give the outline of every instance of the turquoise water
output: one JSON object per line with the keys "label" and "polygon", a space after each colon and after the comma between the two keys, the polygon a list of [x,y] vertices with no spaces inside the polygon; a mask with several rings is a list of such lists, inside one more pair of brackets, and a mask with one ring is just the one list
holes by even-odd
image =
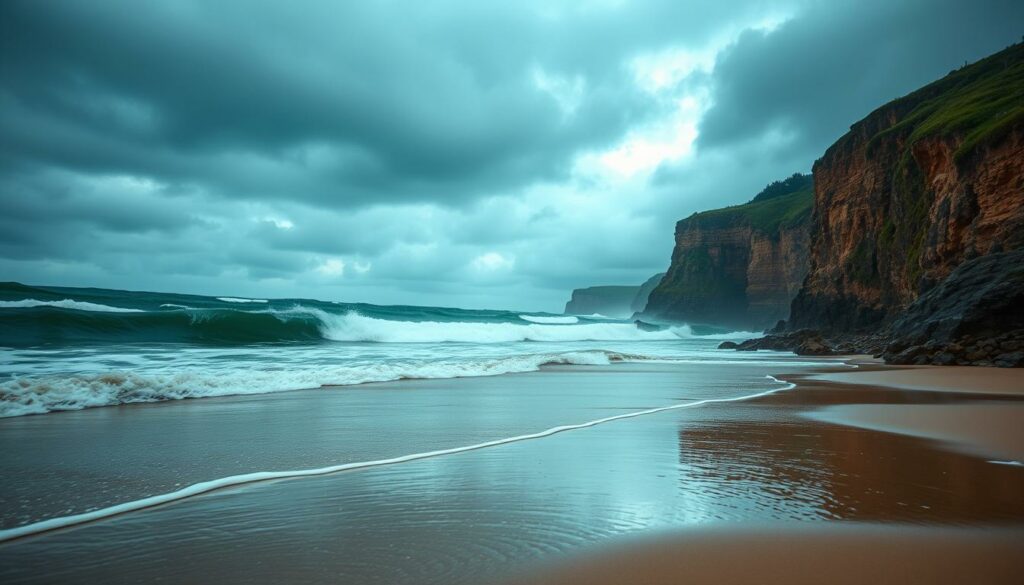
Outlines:
{"label": "turquoise water", "polygon": [[631,322],[596,315],[572,316],[504,311],[343,303],[303,299],[252,299],[78,288],[35,287],[6,282],[0,288],[0,418],[120,404],[228,395],[253,394],[404,379],[486,376],[533,371],[546,364],[605,365],[620,361],[673,360],[731,363],[764,360],[756,355],[717,352],[714,348],[721,339],[747,337],[750,333],[691,329],[684,325],[644,331]]}

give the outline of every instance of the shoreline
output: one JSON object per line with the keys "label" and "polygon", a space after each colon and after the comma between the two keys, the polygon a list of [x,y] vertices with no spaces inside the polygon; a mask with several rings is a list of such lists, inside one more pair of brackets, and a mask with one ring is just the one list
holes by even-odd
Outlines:
{"label": "shoreline", "polygon": [[[41,569],[100,582],[117,575],[142,582],[158,575],[184,583],[215,574],[226,582],[280,582],[300,568],[309,575],[361,575],[369,582],[395,570],[393,582],[483,583],[517,576],[534,567],[555,567],[531,583],[559,583],[567,562],[583,558],[588,583],[615,571],[593,567],[632,567],[629,581],[676,582],[689,571],[694,581],[725,582],[732,569],[773,579],[771,571],[817,566],[822,573],[778,574],[776,582],[799,583],[800,576],[838,571],[872,582],[881,574],[923,578],[916,565],[938,555],[971,574],[988,582],[1003,583],[1024,536],[1024,472],[1015,466],[994,464],[973,452],[912,434],[816,420],[806,415],[838,407],[906,408],[992,406],[1014,403],[1014,397],[899,389],[820,380],[821,375],[890,372],[898,369],[849,356],[858,371],[838,362],[792,367],[753,363],[712,368],[662,363],[546,367],[537,372],[480,378],[392,382],[340,392],[313,391],[167,403],[124,410],[93,409],[55,418],[31,417],[9,427],[23,427],[22,438],[102,432],[111,440],[105,461],[80,461],[82,471],[118,474],[150,470],[134,447],[117,456],[127,437],[150,437],[187,426],[178,443],[161,443],[160,462],[176,452],[185,456],[169,477],[178,482],[190,468],[197,482],[260,468],[310,470],[304,479],[210,487],[210,491],[152,507],[0,544],[0,564],[7,561],[9,582],[38,582]],[[715,399],[764,376],[771,371],[786,385],[767,382],[761,394]],[[856,573],[849,559],[878,557],[882,573]],[[697,558],[721,558],[728,566],[696,560],[681,569],[677,560],[704,550]],[[151,486],[166,494],[166,478],[152,468]],[[195,469],[197,449],[227,459],[202,458],[205,468]],[[130,559],[104,560],[128,546],[134,551]],[[167,563],[176,555],[189,555],[187,565]],[[198,548],[193,540],[198,530],[210,538]],[[48,493],[45,481],[25,497]],[[38,455],[24,454],[26,464],[39,465]],[[269,419],[294,434],[275,433]],[[92,493],[98,486],[82,483],[80,493]],[[360,542],[359,560],[350,555],[355,541]],[[256,556],[273,568],[250,566]]]}
{"label": "shoreline", "polygon": [[[794,585],[827,582],[846,584],[894,582],[916,584],[958,582],[1015,583],[1024,569],[1024,517],[1010,524],[978,522],[953,527],[940,525],[919,526],[892,517],[888,520],[760,525],[745,523],[667,532],[662,535],[626,541],[534,569],[502,583],[506,585],[568,585],[581,582],[599,585],[641,581],[649,585],[686,583],[746,584],[755,573],[761,583]],[[799,418],[841,428],[923,440],[952,457],[963,456],[985,459],[992,467],[1023,468],[1024,446],[1024,370],[968,367],[970,375],[946,375],[951,366],[892,366],[865,359],[852,371],[836,370],[787,376],[785,380],[795,385],[793,405],[808,407]],[[858,396],[861,403],[829,404],[837,395]],[[924,398],[939,398],[947,403],[907,403]],[[846,363],[854,364],[862,356],[852,356]],[[821,394],[820,405],[810,398]]]}

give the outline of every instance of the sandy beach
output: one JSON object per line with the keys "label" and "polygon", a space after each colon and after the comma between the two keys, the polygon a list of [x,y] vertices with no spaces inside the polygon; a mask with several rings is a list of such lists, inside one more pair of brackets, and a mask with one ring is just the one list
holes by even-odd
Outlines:
{"label": "sandy beach", "polygon": [[894,366],[882,368],[875,368],[869,364],[869,368],[848,372],[832,372],[815,375],[811,379],[854,385],[880,386],[899,389],[984,394],[994,394],[1024,397],[1024,377],[1019,369],[1009,368],[987,368],[956,366]]}
{"label": "sandy beach", "polygon": [[[1024,518],[1017,513],[1009,524],[978,519],[956,528],[941,525],[961,522],[937,506],[936,526],[924,528],[895,515],[875,514],[870,523],[836,523],[695,529],[610,548],[519,577],[509,583],[554,584],[642,582],[651,585],[675,583],[749,583],[753,574],[760,583],[953,583],[958,582],[1017,583],[1024,568]],[[1024,371],[987,368],[918,367],[898,368],[862,362],[861,369],[796,376],[797,389],[785,398],[799,398],[806,405],[819,404],[801,413],[804,418],[833,425],[882,433],[885,452],[892,452],[892,464],[920,469],[920,462],[903,458],[895,448],[898,436],[924,439],[931,448],[947,452],[951,461],[959,452],[1009,470],[981,479],[960,475],[952,481],[962,487],[986,485],[1010,497],[1024,473]],[[879,491],[893,487],[888,481],[878,481]],[[844,394],[846,404],[828,404]]]}
{"label": "sandy beach", "polygon": [[510,581],[507,585],[559,585],[578,584],[607,585],[634,583],[649,585],[693,584],[698,585],[738,585],[754,582],[769,585],[864,584],[1017,583],[1024,565],[1024,530],[887,527],[875,525],[808,526],[710,529],[663,536],[572,561],[563,566]]}
{"label": "sandy beach", "polygon": [[[342,575],[363,583],[479,583],[518,579],[533,583],[630,582],[724,582],[757,573],[770,582],[811,582],[830,572],[852,582],[943,582],[942,577],[972,575],[990,583],[1011,582],[1021,568],[1017,532],[1024,523],[1024,468],[991,461],[1014,456],[1021,443],[1011,421],[1021,403],[1013,395],[901,389],[820,379],[822,374],[873,377],[900,370],[866,364],[861,371],[795,363],[773,371],[796,388],[765,381],[766,395],[652,413],[485,448],[319,476],[238,485],[140,511],[0,544],[0,566],[5,582],[134,582],[155,579],[181,584],[212,577],[224,583],[323,583]],[[597,367],[547,366],[539,372],[494,377],[383,383],[336,391],[313,391],[100,409],[3,421],[5,441],[27,433],[61,443],[69,433],[109,439],[105,466],[94,460],[52,462],[77,480],[71,505],[86,510],[104,504],[121,485],[129,496],[160,492],[185,471],[196,482],[248,469],[259,456],[279,469],[402,454],[413,444],[420,450],[444,448],[672,404],[686,404],[726,392],[731,380],[763,380],[764,364],[731,365],[715,383],[707,378],[708,366],[654,363]],[[29,462],[48,450],[45,441],[15,458],[8,452],[4,466],[23,474],[8,480],[33,489],[8,492],[11,525],[30,515],[59,514],[67,501],[53,482],[66,480],[33,472]],[[315,432],[286,435],[265,430],[272,419]],[[117,447],[143,436],[160,437],[149,452]],[[193,465],[174,462],[173,454],[194,452],[201,446],[207,455]],[[658,541],[636,541],[638,533],[667,535]],[[378,432],[385,420],[407,432]],[[980,422],[1006,410],[998,425]],[[991,371],[979,369],[972,378],[982,383]],[[189,429],[174,441],[174,428]]]}

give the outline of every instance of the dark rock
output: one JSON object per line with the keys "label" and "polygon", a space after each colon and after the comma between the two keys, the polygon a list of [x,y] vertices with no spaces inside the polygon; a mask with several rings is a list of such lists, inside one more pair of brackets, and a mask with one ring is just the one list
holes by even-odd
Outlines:
{"label": "dark rock", "polygon": [[916,363],[916,359],[925,351],[921,346],[912,346],[894,355],[887,355],[886,358],[887,363],[903,365]]}
{"label": "dark rock", "polygon": [[997,367],[1024,367],[1024,352],[1013,352],[1011,353],[1005,353],[997,356],[993,362]]}
{"label": "dark rock", "polygon": [[723,341],[718,347],[718,349],[730,349],[734,350],[739,348],[739,344],[731,341]]}
{"label": "dark rock", "polygon": [[[1013,355],[1024,346],[1018,339],[1024,332],[1024,248],[1015,251],[981,256],[963,263],[944,280],[923,294],[886,328],[885,334],[892,338],[882,355],[887,363],[922,363],[921,353],[933,355],[927,363],[950,364],[963,360],[976,364],[997,360],[1001,355]],[[907,347],[923,345],[922,351],[908,353]],[[1010,363],[1011,358],[999,363]]]}
{"label": "dark rock", "polygon": [[795,349],[794,352],[799,355],[824,356],[834,354],[832,348],[827,345],[822,338],[818,337],[805,340],[798,345]]}
{"label": "dark rock", "polygon": [[743,351],[759,350],[794,351],[803,343],[808,340],[813,339],[821,340],[821,336],[819,332],[811,330],[801,330],[799,331],[769,335],[759,338],[747,340],[739,344],[737,349]]}
{"label": "dark rock", "polygon": [[888,330],[897,338],[925,338],[942,344],[968,335],[986,340],[980,344],[983,348],[991,345],[993,350],[998,345],[991,337],[1005,332],[1024,328],[1024,248],[1016,251],[982,256],[965,262],[953,271],[946,279],[912,303],[901,316],[892,323]]}

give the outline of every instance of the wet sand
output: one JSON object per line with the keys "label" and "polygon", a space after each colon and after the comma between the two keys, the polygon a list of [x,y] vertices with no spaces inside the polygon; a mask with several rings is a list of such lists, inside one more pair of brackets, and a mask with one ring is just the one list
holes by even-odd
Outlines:
{"label": "wet sand", "polygon": [[815,375],[812,379],[855,385],[882,386],[892,388],[937,392],[942,391],[964,393],[993,394],[1002,394],[1016,396],[1024,396],[1024,369],[959,366],[893,366],[889,367],[875,367],[866,371],[832,372]]}
{"label": "wet sand", "polygon": [[[883,501],[907,507],[914,496],[904,493],[882,493],[893,488],[893,469],[876,468],[863,473],[877,476],[874,502],[859,501],[860,511],[874,509],[875,513],[846,515],[872,523],[785,524],[695,529],[620,545],[532,571],[507,583],[541,585],[644,583],[650,585],[685,583],[734,584],[756,582],[769,584],[866,583],[1018,583],[1024,570],[1024,517],[1017,516],[1009,523],[985,521],[980,515],[963,523],[947,503],[936,505],[938,524],[963,524],[967,527],[922,527],[887,508]],[[866,459],[880,451],[891,456],[892,463],[915,469],[923,487],[943,489],[929,480],[927,469],[936,465],[906,458],[895,437],[918,437],[953,461],[958,452],[1015,471],[981,478],[956,477],[951,483],[1008,495],[1016,489],[1014,475],[1024,475],[1024,370],[934,367],[894,368],[865,363],[862,370],[797,376],[797,391],[768,400],[780,402],[795,398],[812,409],[801,412],[803,418],[829,424],[831,429],[852,428],[884,433],[876,448],[862,442],[855,455]],[[754,448],[775,449],[779,444],[765,444]]]}
{"label": "wet sand", "polygon": [[991,530],[832,524],[828,525],[739,528],[715,528],[653,538],[566,562],[557,568],[535,572],[509,581],[506,585],[618,585],[637,582],[646,585],[736,585],[754,583],[769,585],[804,585],[921,584],[964,583],[1007,584],[1018,583],[1024,568],[1024,530],[997,529]]}
{"label": "wet sand", "polygon": [[1024,464],[1024,402],[989,402],[981,404],[939,405],[850,405],[830,407],[807,414],[815,420],[925,438],[945,443],[952,448],[1008,464]]}
{"label": "wet sand", "polygon": [[1024,463],[1024,369],[925,366],[890,368],[873,366],[864,371],[831,373],[809,376],[809,380],[819,380],[856,386],[868,385],[907,390],[954,393],[962,396],[955,404],[919,404],[901,405],[857,404],[832,406],[807,414],[815,420],[919,437],[940,441],[955,449],[1007,463]]}
{"label": "wet sand", "polygon": [[[799,582],[799,575],[816,575],[821,581],[896,582],[949,582],[949,575],[975,575],[968,582],[1006,582],[1007,571],[1021,572],[1020,531],[1024,526],[1024,468],[990,463],[987,458],[928,438],[812,419],[812,413],[857,406],[908,408],[1014,404],[1014,397],[897,389],[814,380],[795,368],[779,377],[797,380],[797,388],[749,400],[658,413],[491,448],[337,474],[239,486],[72,528],[0,543],[0,579],[6,583],[117,583],[159,581],[171,583],[488,583],[522,575],[523,569],[598,553],[596,568],[609,559],[630,571],[616,582],[681,582],[686,575],[726,583],[731,576],[768,581],[777,570],[780,582]],[[192,419],[181,449],[193,449],[195,436],[215,441],[208,461],[196,462],[196,477],[225,471],[263,450],[281,466],[326,457],[351,458],[391,453],[414,437],[417,450],[472,441],[502,433],[527,431],[557,422],[575,422],[714,395],[708,384],[742,374],[735,365],[706,371],[665,365],[620,365],[601,368],[553,367],[540,372],[494,378],[383,384],[347,392],[302,392],[262,399],[230,398],[128,409],[169,433],[176,418]],[[112,423],[98,412],[68,417],[65,429],[50,415],[9,427],[14,437],[45,428],[51,436],[107,428]],[[590,563],[573,565],[526,582],[598,583]],[[276,420],[316,430],[306,436],[271,431]],[[637,534],[673,533],[667,542],[636,544]],[[173,473],[136,471],[140,482],[162,482]],[[362,414],[356,406],[365,399],[391,407]],[[115,461],[139,461],[137,450],[114,451]],[[155,429],[118,426],[114,439]],[[255,421],[262,426],[251,441],[237,436]],[[402,441],[386,423],[414,430]],[[60,485],[36,483],[40,490]]]}

